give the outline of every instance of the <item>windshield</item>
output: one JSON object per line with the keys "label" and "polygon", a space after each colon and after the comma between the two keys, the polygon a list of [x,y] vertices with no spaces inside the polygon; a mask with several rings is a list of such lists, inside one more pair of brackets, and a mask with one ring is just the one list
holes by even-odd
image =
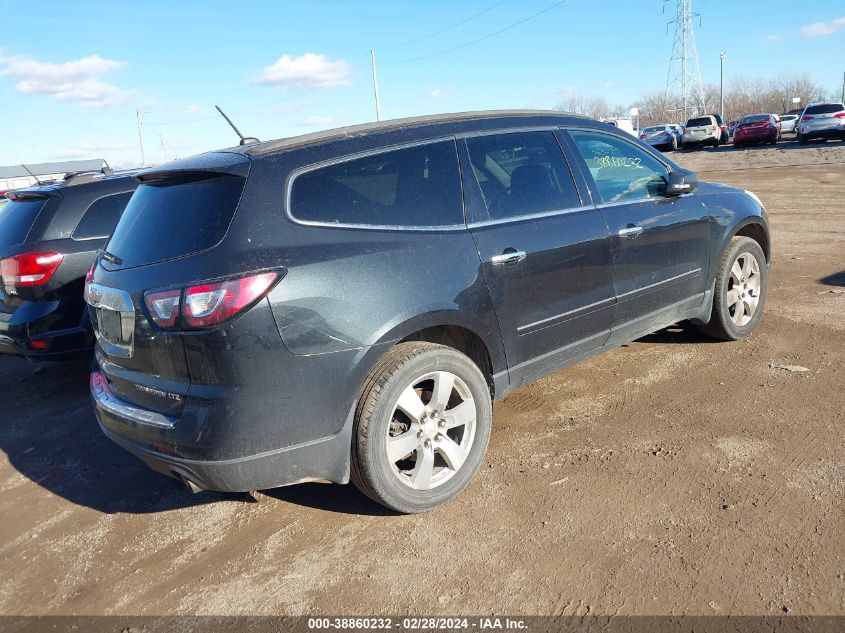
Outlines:
{"label": "windshield", "polygon": [[0,247],[13,246],[24,242],[34,222],[45,203],[45,198],[12,201],[4,198],[0,205]]}

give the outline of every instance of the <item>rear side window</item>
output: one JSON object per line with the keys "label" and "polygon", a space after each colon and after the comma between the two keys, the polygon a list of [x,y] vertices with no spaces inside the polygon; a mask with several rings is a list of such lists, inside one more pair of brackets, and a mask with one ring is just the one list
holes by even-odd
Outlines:
{"label": "rear side window", "polygon": [[290,194],[290,215],[297,220],[333,224],[409,227],[418,226],[434,227],[463,224],[463,205],[455,142],[450,140],[388,151],[319,168],[298,175],[293,181]]}
{"label": "rear side window", "polygon": [[30,199],[13,201],[5,199],[0,204],[0,247],[16,245],[24,242],[32,226],[47,199]]}
{"label": "rear side window", "polygon": [[689,120],[686,127],[692,127],[709,126],[714,124],[714,120],[709,117],[700,117],[698,118],[694,118]]}
{"label": "rear side window", "polygon": [[143,184],[136,190],[119,221],[107,246],[108,251],[122,260],[125,267],[147,264],[191,254],[211,248],[223,239],[233,218],[245,182],[242,177],[222,176],[209,179],[169,181]]}
{"label": "rear side window", "polygon": [[131,197],[133,192],[128,192],[120,194],[106,196],[95,201],[88,208],[72,233],[72,238],[77,240],[108,237],[115,228],[120,217]]}
{"label": "rear side window", "polygon": [[475,176],[481,189],[489,219],[494,220],[579,207],[581,202],[571,174],[552,132],[516,132],[468,138],[466,142]]}
{"label": "rear side window", "polygon": [[842,104],[820,104],[822,105],[808,106],[803,114],[807,115],[830,114],[840,112],[845,110],[845,106]]}

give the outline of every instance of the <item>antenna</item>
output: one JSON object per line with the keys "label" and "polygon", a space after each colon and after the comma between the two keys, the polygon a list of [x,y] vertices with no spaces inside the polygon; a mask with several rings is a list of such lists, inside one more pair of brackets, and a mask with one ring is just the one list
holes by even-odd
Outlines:
{"label": "antenna", "polygon": [[251,144],[259,142],[258,138],[252,137],[244,137],[228,116],[227,116],[219,106],[216,105],[214,106],[221,115],[236,133],[240,139],[240,145],[244,145]]}
{"label": "antenna", "polygon": [[36,181],[39,186],[45,184],[40,181],[40,180],[25,164],[21,164],[21,167],[29,173],[31,177],[33,177]]}
{"label": "antenna", "polygon": [[[665,91],[666,102],[673,105],[666,108],[666,115],[680,113],[684,121],[694,114],[703,114],[705,107],[693,25],[694,18],[701,18],[700,14],[692,12],[692,0],[676,0],[677,8],[676,18],[668,23],[676,26]],[[664,11],[666,3],[670,0],[664,0]]]}

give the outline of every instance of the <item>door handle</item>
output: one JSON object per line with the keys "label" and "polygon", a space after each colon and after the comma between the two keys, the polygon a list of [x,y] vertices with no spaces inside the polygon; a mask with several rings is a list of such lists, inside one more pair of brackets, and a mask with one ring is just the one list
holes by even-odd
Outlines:
{"label": "door handle", "polygon": [[526,255],[525,251],[520,251],[510,248],[505,250],[502,254],[493,256],[491,259],[491,264],[515,264],[525,259]]}
{"label": "door handle", "polygon": [[628,225],[628,226],[618,231],[617,236],[625,238],[633,238],[639,235],[643,231],[643,227],[634,225]]}

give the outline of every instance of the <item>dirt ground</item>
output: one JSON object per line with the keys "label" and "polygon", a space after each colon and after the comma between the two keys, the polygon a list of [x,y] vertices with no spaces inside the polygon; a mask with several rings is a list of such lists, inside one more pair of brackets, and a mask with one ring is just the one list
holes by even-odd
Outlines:
{"label": "dirt ground", "polygon": [[[712,343],[687,325],[667,329],[517,391],[495,407],[494,431],[486,460],[470,487],[455,501],[429,514],[402,517],[385,513],[350,486],[311,484],[247,495],[191,494],[177,482],[151,472],[100,435],[88,400],[86,367],[45,366],[35,370],[20,359],[0,359],[0,613],[5,614],[622,614],[845,614],[845,175],[845,143],[799,147],[792,141],[777,148],[723,149],[674,154],[674,158],[708,178],[757,192],[771,215],[774,257],[769,300],[761,326],[747,342]],[[801,365],[809,370],[795,373],[777,365]]]}

